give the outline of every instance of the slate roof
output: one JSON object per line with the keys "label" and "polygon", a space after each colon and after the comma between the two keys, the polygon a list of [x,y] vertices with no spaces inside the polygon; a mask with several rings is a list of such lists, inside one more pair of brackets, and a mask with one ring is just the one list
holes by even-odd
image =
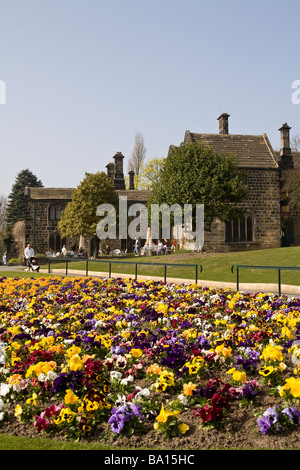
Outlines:
{"label": "slate roof", "polygon": [[25,188],[25,195],[28,190],[27,195],[30,199],[39,200],[71,200],[72,198],[72,192],[75,190],[72,188],[36,188],[28,187],[30,188]]}
{"label": "slate roof", "polygon": [[129,190],[117,190],[118,197],[119,196],[126,196],[128,200],[129,201],[137,203],[146,203],[151,195],[151,191],[149,190],[131,190],[127,189]]}
{"label": "slate roof", "polygon": [[185,134],[184,143],[193,142],[206,146],[211,146],[216,153],[225,153],[234,152],[237,156],[239,160],[239,167],[244,168],[257,168],[268,169],[270,168],[277,169],[278,166],[274,152],[266,134],[258,135],[247,135],[225,134],[202,134],[186,131]]}
{"label": "slate roof", "polygon": [[[28,192],[28,197],[32,200],[52,200],[59,201],[57,200],[71,201],[74,188],[32,188],[27,188]],[[128,201],[140,202],[141,203],[146,203],[149,198],[151,191],[147,190],[131,190],[118,190],[116,191],[119,196],[127,196]]]}

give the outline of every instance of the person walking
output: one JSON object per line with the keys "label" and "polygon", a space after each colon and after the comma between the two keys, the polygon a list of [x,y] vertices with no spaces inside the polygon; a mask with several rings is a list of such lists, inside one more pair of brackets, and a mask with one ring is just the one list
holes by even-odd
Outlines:
{"label": "person walking", "polygon": [[135,240],[134,251],[134,253],[137,257],[139,254],[139,242],[137,238]]}
{"label": "person walking", "polygon": [[30,271],[32,260],[34,257],[34,249],[30,246],[32,245],[28,244],[24,251],[25,261],[26,261],[27,271]]}

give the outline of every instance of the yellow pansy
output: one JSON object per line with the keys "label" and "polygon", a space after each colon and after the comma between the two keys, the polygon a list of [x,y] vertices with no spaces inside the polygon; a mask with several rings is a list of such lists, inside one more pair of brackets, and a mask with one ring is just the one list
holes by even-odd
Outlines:
{"label": "yellow pansy", "polygon": [[76,371],[81,370],[84,368],[84,363],[78,354],[76,354],[72,356],[68,362],[68,367],[69,365],[70,370]]}
{"label": "yellow pansy", "polygon": [[16,405],[14,415],[16,417],[20,417],[23,411],[22,407],[20,405]]}
{"label": "yellow pansy", "polygon": [[178,416],[179,412],[180,411],[173,411],[166,409],[165,411],[163,404],[162,405],[161,410],[159,415],[158,415],[156,419],[158,423],[166,423],[166,422],[170,416]]}
{"label": "yellow pansy", "polygon": [[132,356],[136,358],[140,357],[143,353],[144,352],[140,349],[136,349],[132,348],[130,352]]}
{"label": "yellow pansy", "polygon": [[193,396],[193,391],[196,390],[197,387],[195,383],[190,382],[187,384],[183,384],[183,387],[184,395],[191,396]]}
{"label": "yellow pansy", "polygon": [[75,395],[73,391],[70,389],[69,388],[66,392],[65,401],[66,404],[70,404],[70,405],[74,404],[78,401],[79,397]]}
{"label": "yellow pansy", "polygon": [[189,426],[188,425],[184,423],[180,423],[178,426],[179,431],[181,434],[185,434],[189,429]]}

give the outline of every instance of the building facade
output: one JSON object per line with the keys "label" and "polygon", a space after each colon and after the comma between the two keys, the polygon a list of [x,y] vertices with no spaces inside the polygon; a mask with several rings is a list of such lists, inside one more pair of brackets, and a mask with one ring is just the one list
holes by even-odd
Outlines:
{"label": "building facade", "polygon": [[[89,256],[94,256],[96,233],[94,237],[81,237],[80,240],[69,238],[62,238],[58,230],[58,223],[61,217],[61,213],[72,199],[72,194],[75,188],[39,188],[25,187],[26,202],[25,225],[26,229],[25,236],[25,243],[31,243],[37,253],[43,254],[51,251],[56,253],[61,251],[63,245],[66,245],[67,251],[73,248],[76,252],[81,246]],[[107,170],[107,175],[113,182],[119,197],[126,197],[128,206],[140,203],[146,205],[151,191],[143,190],[135,190],[134,183],[134,171],[129,171],[129,189],[126,189],[125,179],[123,171],[123,163],[124,157],[121,152],[117,152],[114,157],[114,163],[110,163],[106,166]],[[128,239],[126,240],[110,240],[104,244],[109,243],[111,250],[117,249],[124,250],[132,250],[132,240]]]}
{"label": "building facade", "polygon": [[[281,173],[284,169],[293,167],[300,164],[299,152],[291,153],[289,136],[290,128],[286,123],[279,129],[281,138],[281,148],[279,152],[274,151],[266,134],[256,135],[238,135],[229,133],[229,115],[224,113],[218,118],[219,124],[219,133],[203,134],[186,131],[184,137],[184,143],[195,142],[201,145],[212,147],[216,153],[226,154],[232,152],[237,155],[239,168],[246,171],[249,197],[239,205],[245,214],[241,220],[236,219],[225,223],[219,220],[215,220],[210,231],[205,233],[203,250],[208,251],[218,251],[222,252],[281,247],[283,243],[283,237],[287,238],[287,227],[290,227],[289,244],[300,244],[300,238],[294,233],[300,224],[300,219],[296,217],[287,223],[283,230],[282,214],[283,210],[280,192]],[[45,253],[50,250],[59,251],[64,244],[69,248],[75,244],[79,247],[79,240],[62,239],[58,231],[57,226],[61,213],[72,198],[73,188],[25,188],[25,193],[27,200],[27,206],[25,218],[26,226],[25,242],[33,245],[36,252]],[[147,204],[151,191],[136,190],[134,186],[134,172],[129,172],[129,183],[126,189],[123,169],[124,157],[120,151],[113,156],[114,161],[106,164],[107,176],[113,181],[119,196],[126,196],[129,206],[134,203]],[[132,239],[123,240],[109,241],[112,249],[132,250]],[[88,255],[93,255],[93,236],[80,242],[84,244]]]}

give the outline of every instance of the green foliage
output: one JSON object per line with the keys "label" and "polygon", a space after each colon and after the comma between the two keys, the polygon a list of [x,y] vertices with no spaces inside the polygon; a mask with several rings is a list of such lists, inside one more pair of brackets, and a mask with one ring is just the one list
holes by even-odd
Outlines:
{"label": "green foliage", "polygon": [[143,162],[140,169],[139,175],[136,175],[136,179],[135,183],[137,188],[141,190],[151,190],[154,184],[158,183],[160,172],[163,166],[165,158],[154,158],[146,162]]}
{"label": "green foliage", "polygon": [[216,154],[212,148],[200,146],[194,143],[174,147],[164,162],[160,175],[159,181],[153,185],[153,190],[149,203],[164,204],[192,204],[195,208],[195,204],[204,204],[205,223],[206,229],[210,228],[212,221],[216,218],[225,221],[242,216],[242,211],[236,205],[247,197],[247,190],[244,184],[244,175],[238,167],[237,157],[233,154],[226,155],[222,154]]}
{"label": "green foliage", "polygon": [[282,184],[281,193],[283,202],[287,204],[290,208],[290,210],[295,210],[299,209],[300,205],[300,171],[299,167],[294,169],[283,171],[282,178]]}
{"label": "green foliage", "polygon": [[6,220],[8,227],[10,231],[16,222],[24,219],[25,210],[26,206],[26,201],[24,193],[24,187],[43,187],[42,183],[29,169],[25,169],[18,173],[8,198],[6,213]]}
{"label": "green foliage", "polygon": [[61,220],[59,221],[58,228],[62,236],[72,237],[89,236],[96,234],[96,226],[100,219],[96,215],[96,210],[98,206],[104,203],[112,204],[116,208],[119,202],[117,193],[111,181],[104,172],[98,172],[94,174],[90,173],[86,173],[84,179],[74,191],[72,195],[72,201],[66,207],[61,216]]}

